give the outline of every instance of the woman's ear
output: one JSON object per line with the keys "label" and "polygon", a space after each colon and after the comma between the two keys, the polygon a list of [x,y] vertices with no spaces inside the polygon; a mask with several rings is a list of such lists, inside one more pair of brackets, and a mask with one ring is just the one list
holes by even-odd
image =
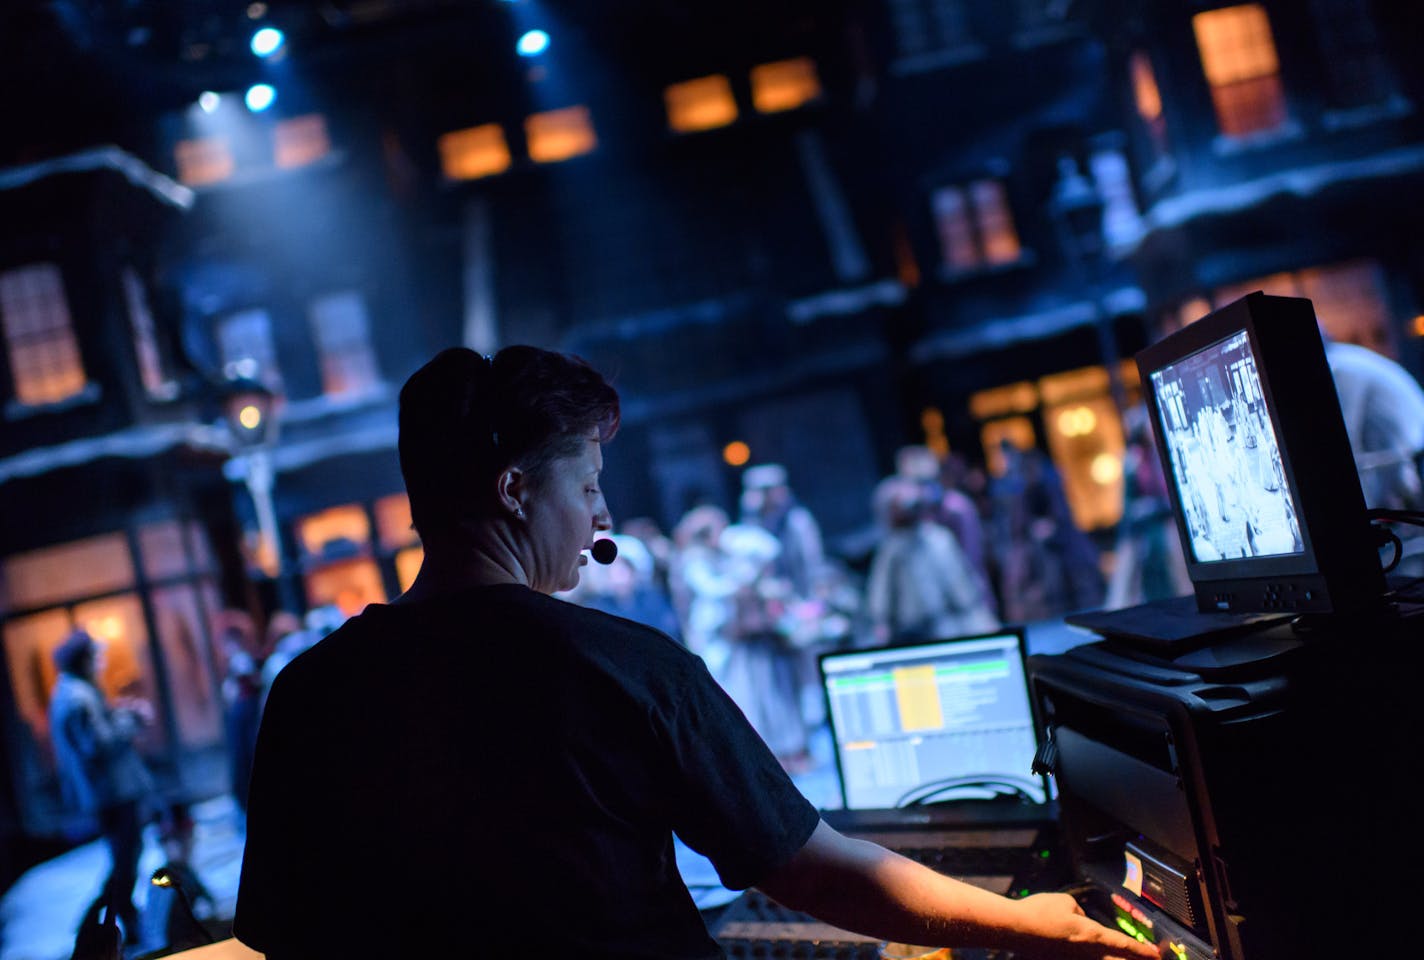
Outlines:
{"label": "woman's ear", "polygon": [[528,476],[520,467],[510,466],[501,472],[497,480],[497,497],[501,508],[522,521],[526,517],[523,503],[528,493]]}

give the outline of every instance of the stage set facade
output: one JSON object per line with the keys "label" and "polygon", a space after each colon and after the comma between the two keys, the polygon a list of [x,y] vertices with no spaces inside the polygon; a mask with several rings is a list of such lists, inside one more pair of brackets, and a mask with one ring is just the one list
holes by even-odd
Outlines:
{"label": "stage set facade", "polygon": [[[276,612],[354,611],[401,592],[421,562],[395,455],[398,386],[434,350],[459,342],[485,352],[519,341],[579,353],[612,376],[625,401],[625,428],[609,453],[605,484],[615,521],[646,515],[667,531],[696,502],[736,508],[741,467],[723,452],[740,440],[756,462],[778,461],[847,564],[866,561],[871,491],[903,444],[923,443],[1000,471],[1000,443],[1045,449],[1062,474],[1076,522],[1108,545],[1121,518],[1125,422],[1140,400],[1132,355],[1157,337],[1253,289],[1311,298],[1327,332],[1424,370],[1424,247],[1415,228],[1424,191],[1421,68],[1396,5],[1355,0],[1239,4],[926,0],[839,3],[654,5],[629,2],[595,13],[553,4],[554,42],[540,58],[512,50],[526,4],[367,3],[341,23],[288,22],[290,83],[269,112],[251,113],[229,96],[207,113],[197,95],[240,75],[192,25],[185,73],[134,50],[105,68],[139,77],[158,105],[85,131],[43,132],[0,155],[1,495],[5,504],[0,564],[1,859],[11,872],[94,829],[60,808],[45,718],[54,646],[77,624],[106,641],[105,690],[145,696],[160,709],[143,747],[168,797],[193,800],[228,790],[221,694],[223,628],[239,622],[260,652]],[[46,43],[72,46],[71,23],[26,21]],[[131,37],[120,15],[88,27]]]}

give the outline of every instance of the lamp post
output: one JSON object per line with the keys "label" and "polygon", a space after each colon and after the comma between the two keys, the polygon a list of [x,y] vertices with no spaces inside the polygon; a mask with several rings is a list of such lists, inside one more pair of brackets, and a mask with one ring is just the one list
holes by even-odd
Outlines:
{"label": "lamp post", "polygon": [[[253,502],[259,527],[258,563],[270,577],[278,580],[282,574],[282,554],[273,495],[274,471],[272,449],[277,433],[277,415],[280,404],[280,396],[255,378],[237,376],[224,383],[223,402],[226,419],[236,441],[236,454],[229,463],[229,477],[243,481]],[[263,557],[262,553],[270,549],[270,557]]]}
{"label": "lamp post", "polygon": [[1126,394],[1119,369],[1121,357],[1110,313],[1101,307],[1097,270],[1105,253],[1105,240],[1103,230],[1104,200],[1095,183],[1083,174],[1076,158],[1066,154],[1058,159],[1058,176],[1050,202],[1050,210],[1058,229],[1060,242],[1072,265],[1076,278],[1090,300],[1099,347],[1108,376],[1110,393],[1120,416],[1127,410]]}

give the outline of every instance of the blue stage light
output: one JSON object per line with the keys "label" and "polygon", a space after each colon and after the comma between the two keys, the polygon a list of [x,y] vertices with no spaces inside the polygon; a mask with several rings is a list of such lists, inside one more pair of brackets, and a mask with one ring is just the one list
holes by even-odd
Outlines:
{"label": "blue stage light", "polygon": [[263,111],[270,107],[275,100],[276,92],[272,86],[267,84],[256,84],[249,88],[245,97],[246,106],[254,113]]}
{"label": "blue stage light", "polygon": [[252,52],[260,57],[270,57],[281,47],[284,41],[284,34],[278,29],[271,27],[263,27],[253,34],[250,44]]}
{"label": "blue stage light", "polygon": [[528,57],[537,56],[546,50],[550,41],[549,35],[545,31],[536,29],[524,33],[517,42],[517,51],[521,56]]}
{"label": "blue stage light", "polygon": [[211,91],[205,91],[198,97],[198,103],[203,112],[210,114],[216,111],[222,99],[218,93]]}

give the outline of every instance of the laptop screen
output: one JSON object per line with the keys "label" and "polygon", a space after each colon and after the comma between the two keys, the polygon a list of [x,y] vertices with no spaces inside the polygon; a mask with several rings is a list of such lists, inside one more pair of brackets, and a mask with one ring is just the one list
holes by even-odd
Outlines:
{"label": "laptop screen", "polygon": [[1048,783],[1030,769],[1039,743],[1025,664],[1025,643],[1022,629],[1013,628],[992,634],[952,638],[933,642],[824,653],[818,661],[843,798],[846,809],[886,809],[959,798],[1015,794],[1042,804],[1047,799]]}

